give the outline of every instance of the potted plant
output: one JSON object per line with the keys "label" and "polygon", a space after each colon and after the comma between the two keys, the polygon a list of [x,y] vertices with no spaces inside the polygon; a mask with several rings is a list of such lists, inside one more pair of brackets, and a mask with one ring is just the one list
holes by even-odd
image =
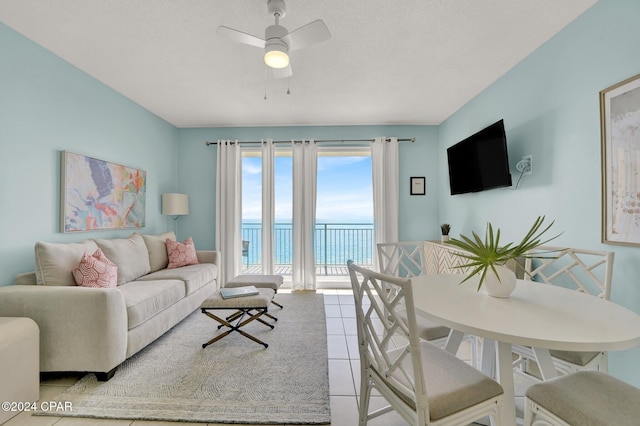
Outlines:
{"label": "potted plant", "polygon": [[451,225],[447,223],[444,223],[440,225],[441,231],[441,242],[445,242],[445,241],[449,240],[449,235],[451,227]]}
{"label": "potted plant", "polygon": [[475,276],[479,276],[478,291],[486,283],[486,290],[490,295],[498,297],[508,297],[515,287],[516,279],[515,272],[504,265],[507,261],[521,257],[525,257],[527,252],[545,244],[558,237],[558,235],[542,241],[542,237],[555,222],[543,227],[545,216],[539,216],[531,228],[518,244],[510,243],[500,246],[500,229],[494,229],[491,223],[487,224],[484,241],[473,231],[471,237],[461,235],[459,239],[451,238],[447,243],[462,250],[454,254],[469,260],[459,268],[471,268],[471,271],[461,283],[466,281]]}

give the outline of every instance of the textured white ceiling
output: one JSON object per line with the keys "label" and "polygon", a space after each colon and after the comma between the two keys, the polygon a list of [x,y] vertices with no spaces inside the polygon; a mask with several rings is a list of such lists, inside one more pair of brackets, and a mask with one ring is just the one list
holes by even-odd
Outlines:
{"label": "textured white ceiling", "polygon": [[293,77],[279,80],[267,79],[260,49],[233,43],[216,35],[217,26],[224,25],[262,37],[266,26],[274,22],[267,13],[266,0],[0,0],[0,21],[53,52],[112,88],[178,127],[371,124],[439,124],[595,3],[594,0],[288,0],[287,15],[280,23],[291,30],[321,18],[332,33],[331,40],[291,53]]}

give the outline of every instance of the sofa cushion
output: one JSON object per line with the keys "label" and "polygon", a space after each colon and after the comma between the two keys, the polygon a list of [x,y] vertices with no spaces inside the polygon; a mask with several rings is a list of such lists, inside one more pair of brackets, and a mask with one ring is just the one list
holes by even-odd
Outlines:
{"label": "sofa cushion", "polygon": [[154,272],[166,268],[168,264],[168,258],[166,244],[167,239],[174,241],[177,239],[173,231],[167,232],[157,235],[150,235],[142,234],[146,246],[148,251],[151,271]]}
{"label": "sofa cushion", "polygon": [[118,285],[133,281],[139,277],[150,272],[149,254],[143,238],[140,234],[134,233],[129,238],[123,239],[98,239],[94,240],[108,258],[118,266]]}
{"label": "sofa cushion", "polygon": [[182,243],[168,239],[166,241],[168,258],[169,262],[167,268],[171,269],[190,265],[197,264],[198,262],[197,256],[194,243],[191,237],[189,237]]}
{"label": "sofa cushion", "polygon": [[199,263],[201,264],[191,265],[173,269],[165,269],[157,271],[139,278],[138,281],[157,280],[183,280],[185,286],[187,295],[190,295],[210,282],[215,280],[217,276],[217,265],[209,263]]}
{"label": "sofa cushion", "polygon": [[73,276],[72,271],[78,264],[85,252],[92,253],[99,247],[91,239],[77,243],[50,243],[38,241],[35,246],[36,280],[37,284],[41,285],[58,286],[76,286]]}
{"label": "sofa cushion", "polygon": [[115,288],[117,285],[117,266],[104,255],[99,247],[92,255],[85,252],[78,266],[73,271],[74,280],[78,286],[104,288]]}
{"label": "sofa cushion", "polygon": [[129,330],[141,324],[185,297],[185,286],[183,282],[179,280],[161,280],[157,281],[134,281],[118,287],[124,299],[127,311],[128,325]]}

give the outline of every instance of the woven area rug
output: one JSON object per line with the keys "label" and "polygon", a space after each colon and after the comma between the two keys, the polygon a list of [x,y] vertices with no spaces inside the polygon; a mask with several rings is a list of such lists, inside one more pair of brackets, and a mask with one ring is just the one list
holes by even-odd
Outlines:
{"label": "woven area rug", "polygon": [[[256,424],[330,424],[330,411],[326,327],[323,299],[322,295],[311,293],[277,294],[276,299],[284,305],[284,310],[275,307],[269,311],[279,318],[273,330],[257,322],[247,325],[244,329],[270,345],[267,349],[235,332],[204,349],[201,345],[218,333],[215,321],[196,311],[156,341],[121,365],[112,379],[106,382],[98,382],[93,374],[88,374],[55,399],[59,401],[70,401],[74,410],[68,412],[57,412],[52,414],[77,417]],[[223,315],[231,311],[216,311]]]}

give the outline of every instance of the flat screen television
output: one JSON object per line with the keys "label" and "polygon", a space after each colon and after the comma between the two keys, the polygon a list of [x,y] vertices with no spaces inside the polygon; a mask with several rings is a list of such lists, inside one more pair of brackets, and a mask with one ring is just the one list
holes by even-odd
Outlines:
{"label": "flat screen television", "polygon": [[450,147],[447,150],[451,195],[482,191],[496,188],[512,186],[512,181],[509,166],[506,137],[503,120],[499,120],[495,123]]}

